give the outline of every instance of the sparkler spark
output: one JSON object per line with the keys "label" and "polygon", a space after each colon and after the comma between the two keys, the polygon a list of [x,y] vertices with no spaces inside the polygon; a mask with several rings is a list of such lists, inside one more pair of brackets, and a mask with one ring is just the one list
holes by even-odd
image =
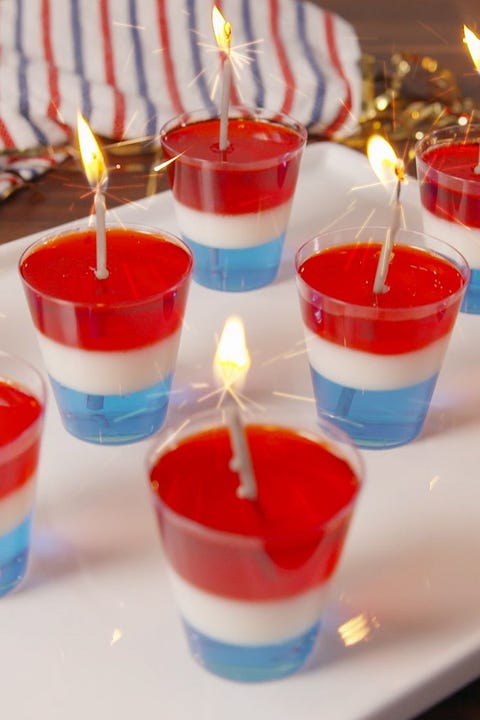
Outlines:
{"label": "sparkler spark", "polygon": [[159,172],[165,169],[172,163],[176,161],[182,154],[183,156],[183,152],[182,152],[169,159],[162,162],[158,164],[153,167],[153,171],[158,172]]}
{"label": "sparkler spark", "polygon": [[294,348],[282,352],[276,355],[274,355],[262,362],[262,366],[265,367],[275,363],[279,361],[291,359],[306,354],[306,343],[304,338],[296,343]]}
{"label": "sparkler spark", "polygon": [[143,31],[145,30],[145,26],[136,24],[128,23],[117,21],[113,21],[112,24],[115,27],[121,27],[129,29],[134,29]]}
{"label": "sparkler spark", "polygon": [[297,394],[279,391],[273,391],[272,394],[277,397],[297,400],[310,403],[314,403],[315,401],[313,397],[299,395]]}
{"label": "sparkler spark", "polygon": [[[319,234],[322,234],[328,231],[353,212],[358,201],[355,198],[342,213],[333,218],[331,222],[325,225],[319,230]],[[376,210],[372,210],[369,217],[371,217]],[[350,191],[352,191],[360,188],[351,188]]]}
{"label": "sparkler spark", "polygon": [[[237,81],[241,78],[242,69],[252,63],[254,58],[255,53],[261,52],[253,46],[263,42],[263,38],[259,38],[248,42],[230,46],[229,57],[233,75]],[[210,98],[214,99],[217,95],[220,84],[222,69],[220,65],[211,82]],[[210,52],[218,53],[218,46],[210,43],[198,41],[198,46],[203,48]],[[194,84],[199,78],[205,74],[206,69],[204,69],[192,79],[190,85]]]}
{"label": "sparkler spark", "polygon": [[[157,451],[160,456],[163,449],[171,444],[175,439],[191,422],[191,418],[186,418],[175,430],[171,430],[161,443]],[[158,482],[152,482],[152,486],[154,489],[158,488]]]}

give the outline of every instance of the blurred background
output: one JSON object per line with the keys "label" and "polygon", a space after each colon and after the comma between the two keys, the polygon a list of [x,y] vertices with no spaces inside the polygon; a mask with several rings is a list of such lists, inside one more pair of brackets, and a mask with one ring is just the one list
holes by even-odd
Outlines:
{"label": "blurred background", "polygon": [[470,95],[480,99],[480,78],[473,66],[462,40],[464,23],[478,34],[480,19],[480,4],[469,0],[417,0],[413,2],[385,2],[381,0],[364,0],[360,2],[353,0],[312,0],[318,5],[336,12],[352,23],[357,32],[362,50],[373,55],[380,65],[384,62],[389,65],[392,55],[399,52],[412,53],[420,57],[429,56],[437,60],[440,69],[446,70],[453,74],[463,95]]}

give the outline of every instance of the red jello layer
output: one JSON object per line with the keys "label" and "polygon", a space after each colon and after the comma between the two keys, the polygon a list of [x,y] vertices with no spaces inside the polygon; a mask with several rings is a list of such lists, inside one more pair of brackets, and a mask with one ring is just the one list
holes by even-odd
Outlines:
{"label": "red jello layer", "polygon": [[[425,152],[421,159],[426,166],[425,175],[419,184],[421,200],[424,207],[444,220],[460,223],[469,227],[480,227],[480,174],[476,173],[475,169],[479,164],[479,143],[459,143],[434,147]],[[472,187],[478,188],[472,193]],[[444,178],[438,174],[444,174]]]}
{"label": "red jello layer", "polygon": [[[29,480],[35,471],[38,459],[40,436],[40,431],[33,433],[31,437],[26,437],[29,430],[34,424],[38,422],[43,412],[43,405],[33,396],[21,389],[4,381],[0,381],[0,500]],[[25,442],[21,441],[25,436]]]}
{"label": "red jello layer", "polygon": [[326,581],[333,571],[339,557],[350,518],[353,501],[359,489],[359,481],[349,464],[329,451],[326,447],[286,429],[268,426],[247,426],[246,430],[258,489],[257,500],[239,499],[236,493],[240,478],[229,468],[232,452],[228,431],[224,428],[208,430],[180,443],[157,461],[151,472],[151,487],[165,505],[180,515],[207,527],[248,538],[247,543],[226,537],[187,531],[157,510],[166,552],[175,570],[187,580],[200,588],[226,596],[247,599],[263,599],[289,596]]}
{"label": "red jello layer", "polygon": [[230,214],[252,213],[273,208],[292,198],[296,185],[304,138],[293,130],[276,123],[238,118],[229,120],[228,135],[230,144],[227,150],[222,152],[218,149],[219,120],[215,119],[198,122],[173,130],[162,138],[162,145],[167,159],[180,155],[169,167],[170,183],[176,200],[194,209],[213,213]]}
{"label": "red jello layer", "polygon": [[[381,245],[360,243],[338,247],[332,247],[307,259],[299,268],[299,275],[305,284],[301,286],[300,301],[303,320],[307,327],[322,338],[346,347],[381,354],[394,354],[408,352],[422,348],[449,333],[453,327],[461,298],[458,291],[465,285],[463,276],[454,265],[427,252],[403,245],[396,245],[388,268],[387,283],[389,290],[384,293],[373,293],[373,286]],[[365,308],[365,313],[357,309],[353,312],[349,304]]]}
{"label": "red jello layer", "polygon": [[33,320],[38,330],[53,340],[70,346],[96,350],[122,350],[148,345],[170,335],[180,327],[184,313],[192,264],[191,256],[183,247],[157,235],[121,228],[108,228],[107,233],[107,256],[108,278],[100,280],[95,277],[96,237],[94,230],[77,231],[51,239],[25,255],[20,268]]}

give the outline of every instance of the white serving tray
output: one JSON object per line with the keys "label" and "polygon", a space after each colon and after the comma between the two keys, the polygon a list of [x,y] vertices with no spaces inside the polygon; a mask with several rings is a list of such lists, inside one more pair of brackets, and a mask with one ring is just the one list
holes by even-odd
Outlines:
{"label": "white serving tray", "polygon": [[[32,557],[28,577],[18,591],[0,600],[1,715],[16,720],[62,720],[154,718],[184,720],[244,720],[252,715],[263,720],[406,720],[478,675],[480,662],[480,317],[461,316],[458,321],[422,437],[400,449],[364,452],[367,477],[315,653],[305,670],[285,680],[252,686],[232,683],[206,673],[190,658],[167,583],[164,560],[148,493],[144,462],[153,440],[119,448],[99,447],[79,442],[64,432],[51,396],[40,468]],[[293,257],[297,245],[328,226],[389,221],[389,193],[378,185],[365,157],[353,151],[327,142],[306,148],[284,257],[277,281],[266,289],[240,294],[219,293],[192,284],[175,379],[170,415],[194,412],[213,385],[212,363],[217,339],[229,314],[242,315],[253,363],[244,391],[253,400],[267,401],[273,392],[292,393],[304,399],[298,403],[313,413],[314,407],[294,282]],[[18,353],[43,368],[16,269],[21,250],[35,238],[30,237],[0,247],[0,347]],[[111,212],[126,222],[156,225],[176,233],[170,192]],[[414,179],[402,189],[407,226],[420,227],[419,199]]]}

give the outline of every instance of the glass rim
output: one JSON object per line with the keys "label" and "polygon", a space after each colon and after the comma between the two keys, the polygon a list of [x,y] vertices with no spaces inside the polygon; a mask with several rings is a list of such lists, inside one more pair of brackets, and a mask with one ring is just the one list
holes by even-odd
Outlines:
{"label": "glass rim", "polygon": [[419,182],[423,182],[420,173],[428,174],[432,177],[441,179],[442,183],[461,192],[467,191],[476,196],[480,196],[480,174],[477,180],[469,179],[430,165],[426,158],[429,150],[456,144],[479,144],[479,159],[480,157],[480,123],[473,123],[465,126],[457,125],[450,125],[427,132],[415,143],[414,152]]}
{"label": "glass rim", "polygon": [[[308,532],[326,531],[352,512],[365,485],[365,463],[360,451],[348,434],[331,422],[322,417],[315,416],[292,423],[291,417],[284,413],[283,417],[274,418],[275,413],[282,414],[282,409],[273,407],[265,412],[265,417],[256,416],[251,421],[245,416],[245,426],[280,428],[287,428],[297,435],[316,440],[330,451],[349,465],[357,480],[357,488],[351,499],[329,518],[320,523],[307,528]],[[180,421],[175,424],[171,423],[164,427],[157,435],[146,460],[146,465],[149,490],[154,505],[175,525],[186,529],[193,534],[231,545],[256,547],[263,546],[271,539],[275,539],[279,536],[274,532],[270,535],[249,535],[214,528],[183,515],[170,507],[158,494],[152,486],[151,471],[158,458],[172,450],[177,444],[177,436],[184,426]],[[224,407],[211,409],[195,414],[192,430],[181,438],[189,438],[209,429],[227,426],[226,411]],[[346,453],[341,448],[347,448]]]}
{"label": "glass rim", "polygon": [[[229,110],[229,118],[235,119],[244,117],[250,119],[274,123],[281,127],[286,127],[297,135],[299,139],[298,145],[294,148],[280,153],[276,156],[271,158],[245,162],[229,160],[227,167],[224,159],[213,160],[191,156],[181,155],[182,162],[199,167],[207,166],[212,167],[217,166],[231,169],[242,168],[257,169],[268,168],[273,164],[277,164],[280,158],[287,159],[293,157],[303,151],[308,137],[308,131],[304,125],[293,117],[280,111],[276,111],[261,107],[242,105],[230,105]],[[162,147],[167,149],[172,156],[177,156],[177,150],[165,140],[165,135],[173,130],[203,120],[219,119],[220,113],[217,107],[187,111],[171,118],[163,124],[159,132],[159,137]]]}
{"label": "glass rim", "polygon": [[[108,309],[115,308],[127,309],[156,303],[159,299],[188,282],[192,274],[194,262],[193,253],[187,243],[173,233],[146,225],[136,224],[106,223],[106,231],[119,229],[126,230],[133,230],[140,233],[156,236],[180,247],[185,253],[189,260],[187,269],[183,272],[177,281],[161,291],[157,291],[143,298],[126,300],[117,300],[107,307]],[[58,297],[32,283],[24,277],[23,264],[37,249],[47,246],[51,241],[78,233],[95,233],[95,227],[93,226],[79,224],[60,228],[54,234],[44,233],[24,249],[18,261],[18,269],[22,282],[32,291],[58,305],[73,306],[81,308],[105,308],[105,302],[85,301],[79,301]],[[108,251],[107,253],[107,265],[108,263]]]}
{"label": "glass rim", "polygon": [[422,137],[417,140],[414,147],[415,153],[417,155],[417,149],[422,148],[423,145],[431,143],[432,141],[444,140],[448,142],[457,136],[468,141],[471,136],[480,141],[480,122],[477,123],[469,123],[466,125],[452,124],[442,127],[433,129],[424,133]]}
{"label": "glass rim", "polygon": [[[342,227],[317,234],[302,244],[295,253],[295,267],[297,286],[298,290],[303,297],[306,293],[316,293],[328,302],[330,308],[343,309],[344,314],[349,314],[353,317],[370,318],[374,319],[391,318],[392,322],[414,317],[421,317],[432,314],[438,306],[447,307],[455,303],[465,291],[470,280],[471,272],[468,262],[462,254],[454,247],[448,243],[425,232],[401,227],[397,232],[397,236],[406,236],[414,238],[417,242],[398,242],[396,243],[426,252],[430,252],[456,268],[463,278],[463,284],[457,291],[434,302],[404,307],[391,307],[356,304],[328,294],[310,286],[299,274],[299,268],[308,258],[320,253],[330,247],[355,244],[359,232],[372,233],[382,233],[383,238],[390,227],[381,225],[373,226],[366,225],[362,226]],[[306,252],[311,248],[316,248],[322,240],[335,235],[349,235],[351,241],[333,242],[323,247],[316,252]],[[364,239],[360,238],[358,244],[380,243],[382,239],[370,237]],[[420,237],[436,247],[423,246],[419,241]]]}

